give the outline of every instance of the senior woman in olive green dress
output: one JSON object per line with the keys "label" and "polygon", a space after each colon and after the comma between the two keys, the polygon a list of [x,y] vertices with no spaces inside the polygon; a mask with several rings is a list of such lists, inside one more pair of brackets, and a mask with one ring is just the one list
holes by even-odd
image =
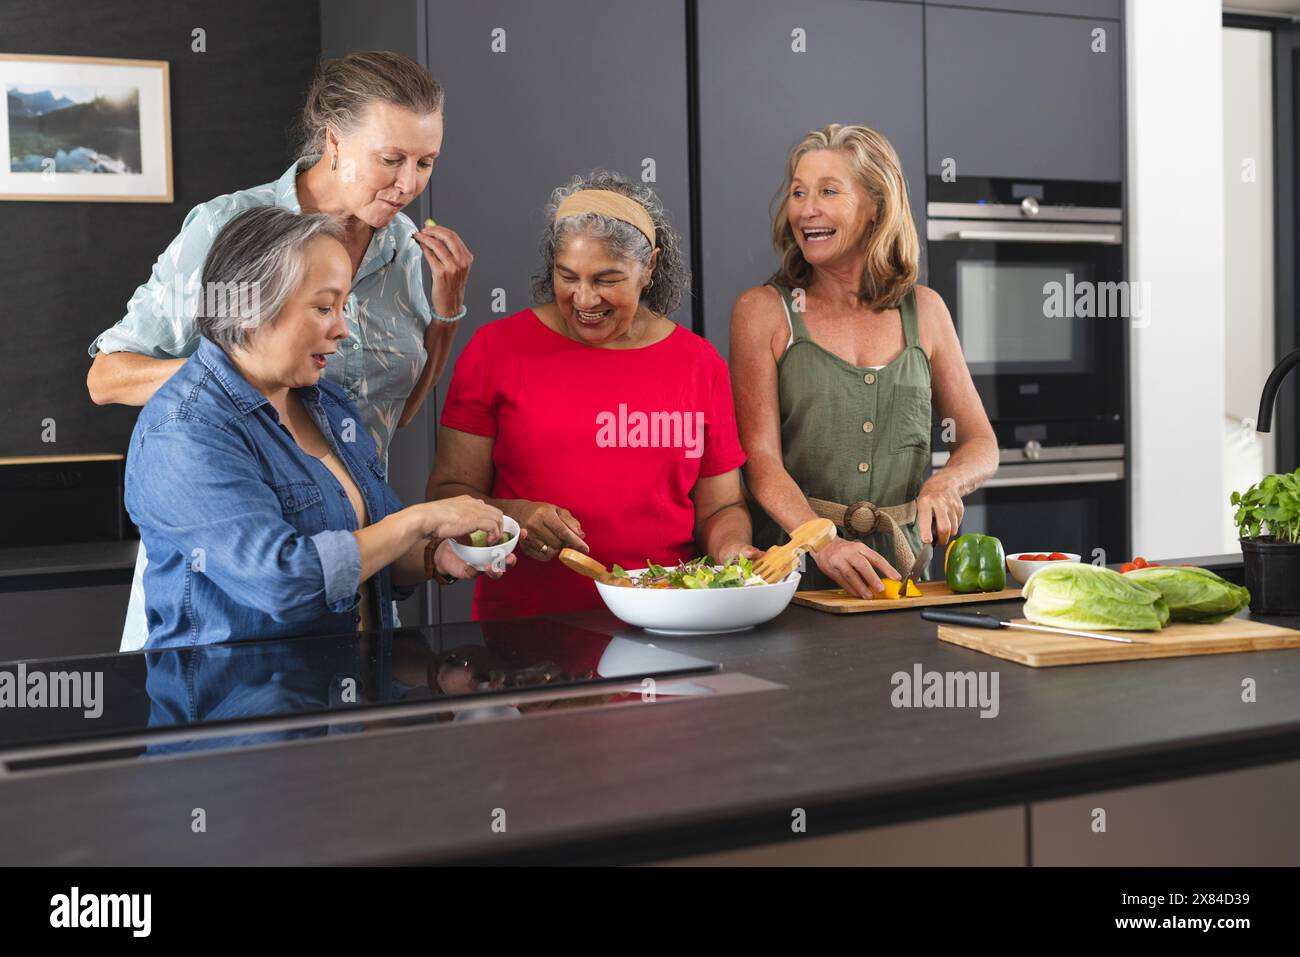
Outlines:
{"label": "senior woman in olive green dress", "polygon": [[[731,324],[731,364],[739,430],[748,459],[744,474],[750,494],[768,515],[755,522],[755,544],[763,548],[783,541],[790,530],[820,514],[836,520],[841,536],[813,556],[801,588],[843,588],[863,599],[881,590],[880,574],[897,579],[905,575],[923,543],[944,544],[956,533],[964,513],[963,499],[993,474],[999,461],[996,440],[969,373],[951,317],[938,293],[917,284],[919,244],[897,155],[885,137],[866,127],[834,124],[806,135],[791,153],[772,235],[782,263],[768,284],[747,289],[735,303]],[[929,478],[932,401],[941,418],[952,418],[956,437],[948,463]],[[858,537],[852,530],[867,525],[874,529]]]}

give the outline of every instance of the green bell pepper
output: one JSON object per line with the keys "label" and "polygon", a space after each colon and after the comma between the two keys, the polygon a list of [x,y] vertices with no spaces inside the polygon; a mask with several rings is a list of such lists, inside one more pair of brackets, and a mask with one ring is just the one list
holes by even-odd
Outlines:
{"label": "green bell pepper", "polygon": [[1000,540],[992,536],[977,534],[966,534],[957,538],[949,548],[945,561],[946,580],[954,593],[968,593],[997,591],[1006,587],[1005,555]]}

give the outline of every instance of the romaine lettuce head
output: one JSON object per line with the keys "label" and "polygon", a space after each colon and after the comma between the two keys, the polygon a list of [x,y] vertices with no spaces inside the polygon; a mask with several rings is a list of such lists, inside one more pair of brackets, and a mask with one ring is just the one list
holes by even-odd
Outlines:
{"label": "romaine lettuce head", "polygon": [[1146,586],[1158,589],[1169,607],[1171,620],[1201,623],[1213,623],[1235,615],[1249,604],[1250,596],[1246,588],[1229,582],[1209,570],[1196,567],[1159,566],[1135,569],[1124,576]]}
{"label": "romaine lettuce head", "polygon": [[1042,567],[1028,579],[1022,591],[1025,598],[1024,614],[1030,621],[1048,626],[1086,630],[1160,630],[1169,620],[1169,609],[1159,590],[1142,584],[1125,575],[1101,566],[1076,563],[1061,563]]}

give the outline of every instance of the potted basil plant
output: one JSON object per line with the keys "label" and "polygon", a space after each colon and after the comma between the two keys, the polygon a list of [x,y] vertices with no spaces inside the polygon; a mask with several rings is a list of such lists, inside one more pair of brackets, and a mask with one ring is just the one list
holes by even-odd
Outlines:
{"label": "potted basil plant", "polygon": [[1300,614],[1300,468],[1293,473],[1270,474],[1244,492],[1232,492],[1231,502],[1237,509],[1234,516],[1243,553],[1245,584],[1250,593],[1250,609],[1257,614]]}

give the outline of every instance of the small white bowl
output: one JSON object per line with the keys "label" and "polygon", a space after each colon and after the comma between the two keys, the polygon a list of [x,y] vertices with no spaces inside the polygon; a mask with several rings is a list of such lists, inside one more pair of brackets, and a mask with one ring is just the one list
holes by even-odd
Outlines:
{"label": "small white bowl", "polygon": [[[776,617],[787,607],[798,587],[800,574],[795,571],[778,583],[714,589],[646,589],[606,585],[596,581],[597,589],[610,611],[622,621],[655,633],[667,635],[704,635],[743,631]],[[627,570],[632,577],[641,574],[645,569]]]}
{"label": "small white bowl", "polygon": [[1057,564],[1081,562],[1080,554],[1060,552],[1068,557],[1064,559],[1041,561],[1026,561],[1020,558],[1019,555],[1040,554],[1051,554],[1051,552],[1040,552],[1026,551],[1006,556],[1006,562],[1009,573],[1019,584],[1024,585],[1032,574],[1042,568]]}
{"label": "small white bowl", "polygon": [[513,552],[520,540],[520,527],[514,519],[504,515],[502,526],[505,531],[511,532],[513,536],[509,542],[481,547],[476,547],[462,544],[454,539],[451,540],[452,549],[462,560],[482,572],[490,569],[500,572],[504,572],[506,556]]}

